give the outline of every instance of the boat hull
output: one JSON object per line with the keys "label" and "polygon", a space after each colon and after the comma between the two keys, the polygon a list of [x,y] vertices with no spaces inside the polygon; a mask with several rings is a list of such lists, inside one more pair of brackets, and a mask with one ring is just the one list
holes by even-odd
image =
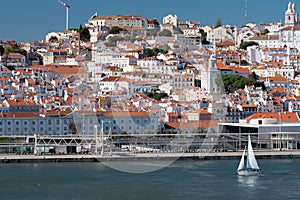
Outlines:
{"label": "boat hull", "polygon": [[258,176],[262,175],[262,171],[260,170],[238,170],[237,173],[238,175],[243,176]]}

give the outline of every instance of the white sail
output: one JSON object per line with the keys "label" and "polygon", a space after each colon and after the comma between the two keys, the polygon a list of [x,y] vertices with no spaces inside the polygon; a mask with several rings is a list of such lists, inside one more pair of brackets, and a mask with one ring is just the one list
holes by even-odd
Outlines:
{"label": "white sail", "polygon": [[244,169],[245,167],[244,156],[245,158],[245,149],[244,149],[241,160],[240,161],[237,171],[238,169],[238,171]]}
{"label": "white sail", "polygon": [[259,167],[255,158],[251,142],[250,134],[248,137],[248,148],[247,163],[247,169],[259,169]]}

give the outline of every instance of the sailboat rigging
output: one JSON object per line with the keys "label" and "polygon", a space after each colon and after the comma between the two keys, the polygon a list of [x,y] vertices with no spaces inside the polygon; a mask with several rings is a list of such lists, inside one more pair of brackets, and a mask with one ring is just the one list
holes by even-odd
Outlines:
{"label": "sailboat rigging", "polygon": [[245,161],[246,147],[244,150],[238,167],[237,170],[236,169],[238,175],[247,176],[260,175],[262,174],[262,170],[260,169],[256,160],[252,146],[251,141],[250,135],[248,135],[248,143],[247,156],[246,167],[245,165]]}

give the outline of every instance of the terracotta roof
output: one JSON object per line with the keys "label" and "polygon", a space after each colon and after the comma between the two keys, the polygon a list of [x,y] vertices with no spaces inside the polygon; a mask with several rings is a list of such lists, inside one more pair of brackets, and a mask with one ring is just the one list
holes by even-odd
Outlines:
{"label": "terracotta roof", "polygon": [[218,126],[219,121],[215,120],[203,120],[199,121],[183,122],[169,122],[165,124],[173,128],[178,130],[187,129],[205,128],[217,128]]}
{"label": "terracotta roof", "polygon": [[[280,115],[276,112],[277,113],[273,112],[274,113],[256,113],[246,118],[243,119],[246,120],[256,119],[263,118],[265,119],[270,118],[274,118],[278,121],[276,122],[298,122],[300,121],[297,113],[292,112],[280,113]],[[281,118],[280,120],[280,116],[281,114]]]}
{"label": "terracotta roof", "polygon": [[20,113],[22,112],[18,112],[14,113],[7,113],[3,114],[3,117],[0,114],[0,117],[4,118],[41,118],[39,114],[40,113],[32,113],[28,112]]}
{"label": "terracotta roof", "polygon": [[19,100],[7,100],[7,103],[11,106],[39,106],[39,105],[33,102],[26,101],[22,99],[17,99]]}
{"label": "terracotta roof", "polygon": [[118,111],[108,111],[104,113],[104,116],[107,117],[149,117],[149,113],[145,112],[134,112]]}
{"label": "terracotta roof", "polygon": [[281,31],[292,30],[300,30],[300,26],[290,26],[286,27],[280,30],[283,30]]}

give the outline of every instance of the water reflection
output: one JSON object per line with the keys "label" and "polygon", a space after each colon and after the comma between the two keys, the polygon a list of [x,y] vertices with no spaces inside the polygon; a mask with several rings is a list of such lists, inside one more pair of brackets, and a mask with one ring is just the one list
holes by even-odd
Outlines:
{"label": "water reflection", "polygon": [[256,176],[238,176],[238,183],[242,186],[251,187],[255,187],[258,183],[258,178],[260,177]]}

